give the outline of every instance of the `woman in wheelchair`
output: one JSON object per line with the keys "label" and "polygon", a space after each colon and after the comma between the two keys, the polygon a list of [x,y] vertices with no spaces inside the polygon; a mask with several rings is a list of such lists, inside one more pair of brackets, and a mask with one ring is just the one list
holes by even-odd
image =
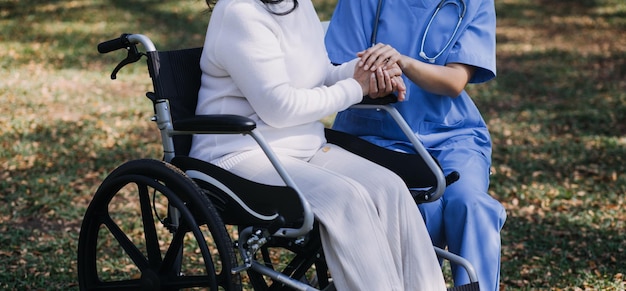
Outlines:
{"label": "woman in wheelchair", "polygon": [[[249,117],[253,120],[307,199],[319,223],[324,253],[337,290],[444,290],[445,286],[442,273],[420,213],[403,181],[394,173],[335,145],[326,143],[322,118],[360,102],[365,95],[377,97],[396,91],[400,97],[404,92],[404,84],[399,77],[399,68],[370,73],[357,66],[358,59],[338,66],[331,65],[324,46],[323,31],[311,0],[222,0],[216,3],[208,3],[212,13],[201,58],[202,82],[198,97],[196,114],[235,114]],[[228,135],[194,135],[190,156],[210,162],[248,179],[265,184],[281,184],[282,180],[254,140]]]}

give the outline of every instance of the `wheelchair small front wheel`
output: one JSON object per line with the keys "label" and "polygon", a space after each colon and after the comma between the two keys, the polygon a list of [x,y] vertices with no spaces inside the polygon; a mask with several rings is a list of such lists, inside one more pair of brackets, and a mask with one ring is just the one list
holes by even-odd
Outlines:
{"label": "wheelchair small front wheel", "polygon": [[[304,242],[295,242],[293,238],[286,238],[274,237],[255,254],[255,260],[268,267],[280,272],[284,275],[320,290],[335,290],[324,256],[319,232],[319,228],[316,223],[314,228],[307,236]],[[273,281],[252,269],[248,269],[247,273],[250,283],[256,291],[282,290],[281,291],[293,290],[292,287],[277,281]]]}
{"label": "wheelchair small front wheel", "polygon": [[236,262],[232,241],[220,217],[210,201],[192,180],[176,167],[162,161],[146,159],[127,162],[112,172],[99,187],[85,214],[81,228],[78,245],[78,282],[81,290],[105,289],[124,290],[174,290],[200,288],[214,290],[241,290],[241,276],[230,273]]}

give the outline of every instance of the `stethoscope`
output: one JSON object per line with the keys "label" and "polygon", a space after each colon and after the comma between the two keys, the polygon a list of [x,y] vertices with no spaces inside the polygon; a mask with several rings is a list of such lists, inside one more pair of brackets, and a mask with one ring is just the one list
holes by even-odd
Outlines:
{"label": "stethoscope", "polygon": [[[436,59],[442,55],[450,45],[455,37],[460,27],[462,21],[465,15],[467,7],[466,6],[465,0],[441,0],[429,21],[424,32],[421,42],[419,56],[431,63],[435,63]],[[446,44],[435,56],[431,57],[427,56],[424,50],[426,39],[430,29],[431,24],[436,17],[439,12],[444,6],[449,4],[454,5],[458,7],[458,20],[454,30],[452,34]],[[378,3],[375,20],[374,27],[371,39],[371,46],[375,45],[377,31],[380,14],[383,0],[379,0]]]}

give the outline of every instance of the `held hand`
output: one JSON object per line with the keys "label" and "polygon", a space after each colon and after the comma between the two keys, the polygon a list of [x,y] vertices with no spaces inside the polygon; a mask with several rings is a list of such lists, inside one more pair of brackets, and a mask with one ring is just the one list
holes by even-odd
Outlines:
{"label": "held hand", "polygon": [[391,65],[397,64],[401,68],[403,67],[401,62],[403,57],[399,52],[389,45],[378,43],[378,44],[356,54],[361,59],[358,64],[358,66],[362,67],[366,70],[374,71],[378,68],[388,69]]}
{"label": "held hand", "polygon": [[406,86],[402,77],[403,76],[403,72],[399,64],[397,63],[393,63],[395,64],[388,65],[386,70],[387,70],[392,78],[393,91],[398,93],[398,101],[403,101],[405,100],[406,92]]}
{"label": "held hand", "polygon": [[383,68],[378,68],[373,75],[376,78],[371,78],[370,80],[369,97],[373,99],[386,96],[392,93],[393,91],[392,77],[388,71],[381,69]]}
{"label": "held hand", "polygon": [[398,66],[395,63],[391,68],[387,70],[383,70],[382,68],[378,68],[375,73],[375,78],[370,81],[369,97],[373,99],[384,97],[394,92],[397,92],[398,101],[403,101],[405,97],[406,91],[406,87],[402,78],[402,72]]}
{"label": "held hand", "polygon": [[[375,74],[368,70],[364,70],[363,67],[356,66],[354,70],[354,73],[353,78],[361,85],[363,92],[363,96],[371,94],[370,93],[370,91],[372,87],[372,84],[376,84],[377,83]],[[378,85],[374,85],[375,88]]]}
{"label": "held hand", "polygon": [[380,68],[373,72],[369,70],[365,70],[363,67],[355,66],[354,79],[358,81],[363,90],[363,95],[369,95],[369,97],[374,99],[386,96],[396,91],[398,95],[398,101],[402,101],[405,99],[406,87],[402,78],[402,72],[398,65],[394,64],[387,70]]}
{"label": "held hand", "polygon": [[397,92],[397,97],[399,102],[401,102],[405,100],[406,96],[406,84],[405,86],[404,80],[401,76],[397,76],[392,79],[392,81],[395,87],[395,92]]}

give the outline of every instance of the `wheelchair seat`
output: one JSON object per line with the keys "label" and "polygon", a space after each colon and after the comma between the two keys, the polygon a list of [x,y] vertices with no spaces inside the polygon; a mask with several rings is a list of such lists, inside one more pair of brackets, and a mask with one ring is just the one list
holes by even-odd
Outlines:
{"label": "wheelchair seat", "polygon": [[254,225],[275,231],[280,227],[299,228],[302,224],[304,211],[296,193],[292,188],[284,186],[276,186],[257,183],[240,177],[212,164],[193,158],[185,156],[177,156],[170,162],[188,174],[205,191],[216,208],[220,213],[224,223],[232,225]]}

